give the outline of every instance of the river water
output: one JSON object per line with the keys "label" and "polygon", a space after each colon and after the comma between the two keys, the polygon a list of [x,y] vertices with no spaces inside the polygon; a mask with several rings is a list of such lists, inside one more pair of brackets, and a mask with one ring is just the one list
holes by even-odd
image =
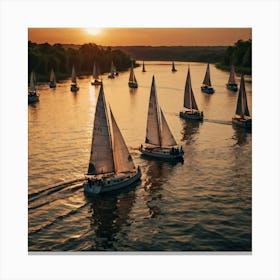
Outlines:
{"label": "river water", "polygon": [[[171,62],[146,62],[146,72],[142,74],[140,66],[134,70],[139,84],[139,89],[131,90],[127,85],[129,72],[124,72],[114,79],[108,79],[106,74],[103,78],[105,97],[111,108],[136,165],[140,165],[143,173],[141,182],[124,190],[91,198],[85,196],[81,184],[88,165],[94,115],[99,88],[90,85],[91,77],[79,77],[78,82],[80,89],[76,94],[70,93],[70,79],[58,83],[56,89],[50,89],[47,84],[39,85],[40,103],[28,106],[28,235],[29,251],[171,251],[251,251],[252,247],[252,198],[252,134],[231,126],[231,119],[234,114],[237,100],[237,93],[229,92],[225,86],[230,74],[210,66],[212,84],[216,91],[212,96],[199,91],[205,72],[207,64],[176,62],[177,73],[171,73]],[[155,75],[159,103],[178,144],[183,146],[185,152],[184,163],[173,164],[141,158],[138,148],[145,138],[148,104],[152,75]],[[183,95],[188,65],[190,65],[193,90],[199,109],[204,111],[205,120],[201,124],[180,119],[178,114],[183,108]],[[250,113],[252,103],[251,82],[247,81],[246,88]]]}

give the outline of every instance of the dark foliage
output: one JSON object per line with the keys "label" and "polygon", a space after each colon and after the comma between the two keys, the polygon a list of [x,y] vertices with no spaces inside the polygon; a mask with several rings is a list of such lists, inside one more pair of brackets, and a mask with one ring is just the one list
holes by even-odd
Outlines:
{"label": "dark foliage", "polygon": [[38,76],[38,81],[48,81],[51,69],[53,68],[58,79],[62,79],[71,76],[72,65],[75,65],[76,73],[79,75],[87,75],[92,73],[94,62],[100,66],[101,73],[109,72],[110,70],[111,61],[113,61],[118,71],[122,71],[128,69],[131,64],[131,59],[128,54],[118,49],[104,48],[91,43],[82,45],[78,48],[66,47],[60,44],[51,45],[47,43],[41,44],[37,44],[30,41],[28,43],[28,72],[30,76],[31,71],[35,71]]}
{"label": "dark foliage", "polygon": [[240,73],[242,72],[245,74],[251,74],[252,60],[252,43],[251,39],[247,41],[239,40],[232,46],[228,47],[223,58],[219,64],[217,64],[217,67],[225,70],[229,70],[232,63],[235,67],[235,71]]}

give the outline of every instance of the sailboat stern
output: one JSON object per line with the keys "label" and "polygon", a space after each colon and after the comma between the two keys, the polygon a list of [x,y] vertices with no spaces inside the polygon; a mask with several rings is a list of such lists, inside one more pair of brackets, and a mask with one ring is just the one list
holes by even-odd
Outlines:
{"label": "sailboat stern", "polygon": [[204,117],[203,112],[198,110],[187,110],[183,111],[180,111],[179,115],[180,117],[181,118],[189,120],[203,121]]}

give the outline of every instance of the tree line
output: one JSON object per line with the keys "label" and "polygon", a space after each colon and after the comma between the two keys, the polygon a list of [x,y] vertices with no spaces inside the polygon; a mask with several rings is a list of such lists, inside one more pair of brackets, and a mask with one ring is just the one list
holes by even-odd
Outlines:
{"label": "tree line", "polygon": [[58,79],[64,79],[67,77],[71,76],[72,66],[75,65],[77,75],[87,75],[92,74],[94,61],[99,66],[101,74],[110,71],[111,64],[112,60],[118,71],[122,71],[128,69],[131,64],[131,57],[126,53],[118,49],[113,49],[110,47],[101,47],[93,43],[83,44],[78,49],[74,48],[66,48],[60,44],[51,45],[47,43],[39,44],[29,41],[28,42],[28,72],[30,77],[31,70],[36,72],[38,81],[48,81],[51,69],[53,68]]}
{"label": "tree line", "polygon": [[216,64],[217,67],[224,70],[230,70],[232,63],[235,67],[235,71],[238,73],[242,73],[246,74],[251,75],[252,69],[252,40],[250,39],[246,41],[240,40],[239,40],[233,45],[235,46],[229,46],[226,50],[224,55],[223,58],[220,63]]}

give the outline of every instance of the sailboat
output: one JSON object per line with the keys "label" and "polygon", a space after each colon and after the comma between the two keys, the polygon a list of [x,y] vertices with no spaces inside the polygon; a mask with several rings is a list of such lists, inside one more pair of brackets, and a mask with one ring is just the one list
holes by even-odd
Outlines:
{"label": "sailboat", "polygon": [[53,69],[51,69],[50,78],[49,87],[52,88],[56,88],[56,79],[55,74]]}
{"label": "sailboat", "polygon": [[177,70],[175,67],[175,65],[173,61],[172,64],[172,72],[176,72]]}
{"label": "sailboat", "polygon": [[184,150],[178,148],[175,138],[171,132],[164,115],[161,109],[158,104],[156,91],[155,80],[154,76],[153,76],[150,94],[150,98],[149,102],[147,123],[145,144],[140,146],[139,150],[143,155],[167,161],[183,161]]}
{"label": "sailboat", "polygon": [[30,104],[35,103],[39,101],[39,95],[37,93],[36,86],[35,75],[35,74],[32,70],[30,78],[30,86],[28,92],[28,104]]}
{"label": "sailboat", "polygon": [[184,106],[186,109],[185,111],[181,111],[179,115],[180,115],[181,118],[195,120],[203,120],[203,112],[198,110],[198,108],[197,104],[195,100],[194,94],[192,89],[190,73],[190,68],[188,68],[188,72],[185,86],[184,99]]}
{"label": "sailboat", "polygon": [[142,72],[146,72],[144,61],[143,60],[142,68]]}
{"label": "sailboat", "polygon": [[101,85],[97,102],[96,107],[92,139],[90,158],[86,180],[83,185],[85,192],[89,194],[97,194],[117,190],[129,186],[141,178],[141,171],[140,167],[136,168],[126,145],[123,137],[117,124],[111,109],[110,109],[111,125],[109,122],[106,103],[104,94],[103,85]]}
{"label": "sailboat", "polygon": [[91,85],[101,85],[102,83],[102,82],[99,78],[100,70],[99,72],[99,68],[94,62],[93,71],[93,77],[94,81],[91,82]]}
{"label": "sailboat", "polygon": [[109,73],[108,78],[112,78],[111,79],[115,78],[115,71],[116,71],[113,61],[111,62],[110,75]]}
{"label": "sailboat", "polygon": [[252,119],[251,119],[248,107],[247,100],[246,92],[245,87],[244,75],[242,73],[241,78],[240,85],[237,103],[235,115],[232,119],[232,123],[240,127],[251,129],[252,123]]}
{"label": "sailboat", "polygon": [[131,88],[138,88],[138,85],[135,74],[134,73],[133,66],[133,62],[131,65],[129,79],[128,86]]}
{"label": "sailboat", "polygon": [[208,94],[213,94],[214,92],[214,90],[212,86],[211,87],[210,72],[210,67],[208,62],[205,75],[201,88],[201,91]]}
{"label": "sailboat", "polygon": [[73,66],[72,69],[72,76],[71,91],[73,92],[77,92],[79,89],[78,84],[77,86],[76,75],[74,64]]}
{"label": "sailboat", "polygon": [[235,79],[235,72],[234,67],[232,64],[231,67],[229,79],[227,85],[226,83],[227,89],[228,89],[232,91],[236,91],[234,92],[238,91],[238,87],[236,82]]}

